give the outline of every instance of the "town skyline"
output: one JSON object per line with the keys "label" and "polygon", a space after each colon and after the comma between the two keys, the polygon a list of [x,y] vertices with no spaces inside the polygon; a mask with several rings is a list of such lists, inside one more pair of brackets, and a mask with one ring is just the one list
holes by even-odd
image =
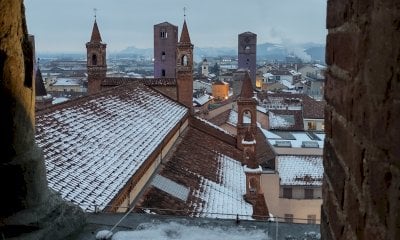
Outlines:
{"label": "town skyline", "polygon": [[304,2],[286,0],[282,1],[267,1],[257,0],[248,5],[235,0],[227,4],[208,0],[200,2],[191,2],[180,0],[171,2],[157,1],[140,1],[135,3],[125,0],[120,1],[116,4],[105,1],[88,1],[82,2],[75,0],[70,1],[28,0],[25,3],[27,18],[28,31],[35,36],[37,52],[85,52],[84,44],[89,41],[94,19],[94,8],[96,8],[97,20],[103,40],[107,45],[107,49],[111,52],[118,52],[128,47],[147,48],[153,48],[153,25],[166,21],[178,26],[180,32],[185,14],[182,8],[186,7],[186,18],[193,43],[199,47],[232,47],[237,46],[237,34],[247,31],[257,33],[257,43],[269,42],[285,45],[292,45],[309,42],[318,43],[324,43],[326,34],[325,24],[326,10],[326,2],[317,0],[307,1],[306,8]]}

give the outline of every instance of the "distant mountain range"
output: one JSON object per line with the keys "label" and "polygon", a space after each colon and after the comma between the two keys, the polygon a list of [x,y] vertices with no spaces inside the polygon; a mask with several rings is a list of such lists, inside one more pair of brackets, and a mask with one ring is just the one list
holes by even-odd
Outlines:
{"label": "distant mountain range", "polygon": [[[257,58],[261,60],[285,60],[286,57],[290,55],[294,55],[307,62],[310,61],[316,61],[321,63],[325,62],[325,44],[306,43],[297,45],[290,44],[283,44],[263,43],[257,45]],[[194,60],[199,63],[203,58],[226,56],[237,57],[237,47],[195,47],[194,52]],[[108,56],[112,58],[132,57],[143,58],[151,60],[153,57],[153,48],[138,48],[131,46],[121,51],[108,53]],[[82,52],[83,53],[39,53],[38,57],[48,59],[56,58],[71,59],[79,59],[86,60],[86,54]]]}
{"label": "distant mountain range", "polygon": [[[305,61],[316,61],[325,62],[325,45],[322,44],[308,43],[297,45],[288,45],[268,43],[257,44],[257,59],[283,60],[289,55],[294,55],[300,58]],[[194,52],[194,60],[198,62],[205,58],[209,57],[228,56],[237,56],[237,47],[195,47]],[[149,48],[141,49],[132,46],[120,51],[113,54],[120,55],[126,55],[124,54],[142,56],[148,58],[153,58],[153,48]]]}

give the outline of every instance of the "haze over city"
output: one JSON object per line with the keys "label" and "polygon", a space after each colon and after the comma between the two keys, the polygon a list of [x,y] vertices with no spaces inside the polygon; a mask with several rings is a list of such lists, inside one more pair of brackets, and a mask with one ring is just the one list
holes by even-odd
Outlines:
{"label": "haze over city", "polygon": [[245,2],[236,0],[228,1],[185,1],[181,0],[167,1],[154,0],[150,1],[137,1],[121,0],[117,2],[101,0],[95,1],[61,0],[57,1],[45,0],[25,0],[28,29],[29,33],[35,35],[37,52],[85,52],[84,44],[89,40],[94,18],[93,8],[97,8],[97,19],[103,40],[108,44],[107,48],[111,52],[119,51],[131,46],[139,48],[151,48],[153,44],[153,25],[162,22],[167,21],[181,27],[185,8],[192,40],[196,47],[236,47],[238,33],[250,31],[258,34],[258,43],[270,42],[286,45],[309,42],[324,43],[326,34],[325,24],[326,12],[326,1],[316,0],[301,1],[283,0],[256,0]]}

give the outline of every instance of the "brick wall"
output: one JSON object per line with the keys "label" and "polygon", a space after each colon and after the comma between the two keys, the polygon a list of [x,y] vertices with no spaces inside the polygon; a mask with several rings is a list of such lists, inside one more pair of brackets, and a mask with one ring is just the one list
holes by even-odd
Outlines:
{"label": "brick wall", "polygon": [[321,232],[324,239],[397,239],[400,235],[400,132],[400,3],[396,0],[359,1],[355,0],[328,0],[327,25],[328,31],[326,51],[326,61],[329,66],[326,75],[325,96],[327,103],[325,110],[326,134],[324,153],[325,175],[323,189],[323,199]]}

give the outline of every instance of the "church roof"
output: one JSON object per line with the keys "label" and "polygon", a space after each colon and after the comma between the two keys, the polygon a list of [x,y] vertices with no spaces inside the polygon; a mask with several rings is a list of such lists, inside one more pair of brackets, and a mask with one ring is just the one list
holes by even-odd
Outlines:
{"label": "church roof", "polygon": [[[244,169],[240,160],[242,157],[242,152],[233,146],[194,128],[190,127],[185,134],[181,142],[172,156],[163,163],[162,168],[159,175],[173,182],[173,184],[168,184],[169,188],[160,186],[153,182],[142,197],[137,207],[142,208],[149,208],[150,211],[162,214],[179,215],[186,215],[200,217],[235,219],[237,214],[245,216],[240,216],[241,219],[250,219],[253,212],[253,206],[244,200],[243,196],[246,192],[245,176]],[[184,192],[182,189],[186,189],[189,193],[186,198],[181,198],[182,194],[177,194]],[[171,187],[176,191],[170,191]]]}
{"label": "church roof", "polygon": [[246,98],[250,99],[254,96],[253,91],[253,87],[250,76],[247,70],[246,73],[245,73],[242,85],[242,87],[240,95],[241,98]]}
{"label": "church roof", "polygon": [[180,43],[191,43],[191,42],[188,29],[187,27],[186,20],[184,20],[184,22],[180,38]]}
{"label": "church roof", "polygon": [[172,129],[178,126],[188,113],[187,108],[140,83],[132,83],[56,105],[37,113],[36,120],[36,143],[43,149],[49,187],[60,193],[65,200],[74,202],[87,211],[94,211],[94,206],[98,205],[98,210],[104,209],[116,196],[130,180],[136,172],[165,139]]}
{"label": "church roof", "polygon": [[35,95],[38,96],[46,96],[47,94],[47,92],[44,85],[42,76],[41,72],[39,68],[37,68],[35,80]]}
{"label": "church roof", "polygon": [[98,43],[102,42],[102,41],[99,29],[97,23],[96,19],[94,22],[91,38],[90,42],[93,42]]}

